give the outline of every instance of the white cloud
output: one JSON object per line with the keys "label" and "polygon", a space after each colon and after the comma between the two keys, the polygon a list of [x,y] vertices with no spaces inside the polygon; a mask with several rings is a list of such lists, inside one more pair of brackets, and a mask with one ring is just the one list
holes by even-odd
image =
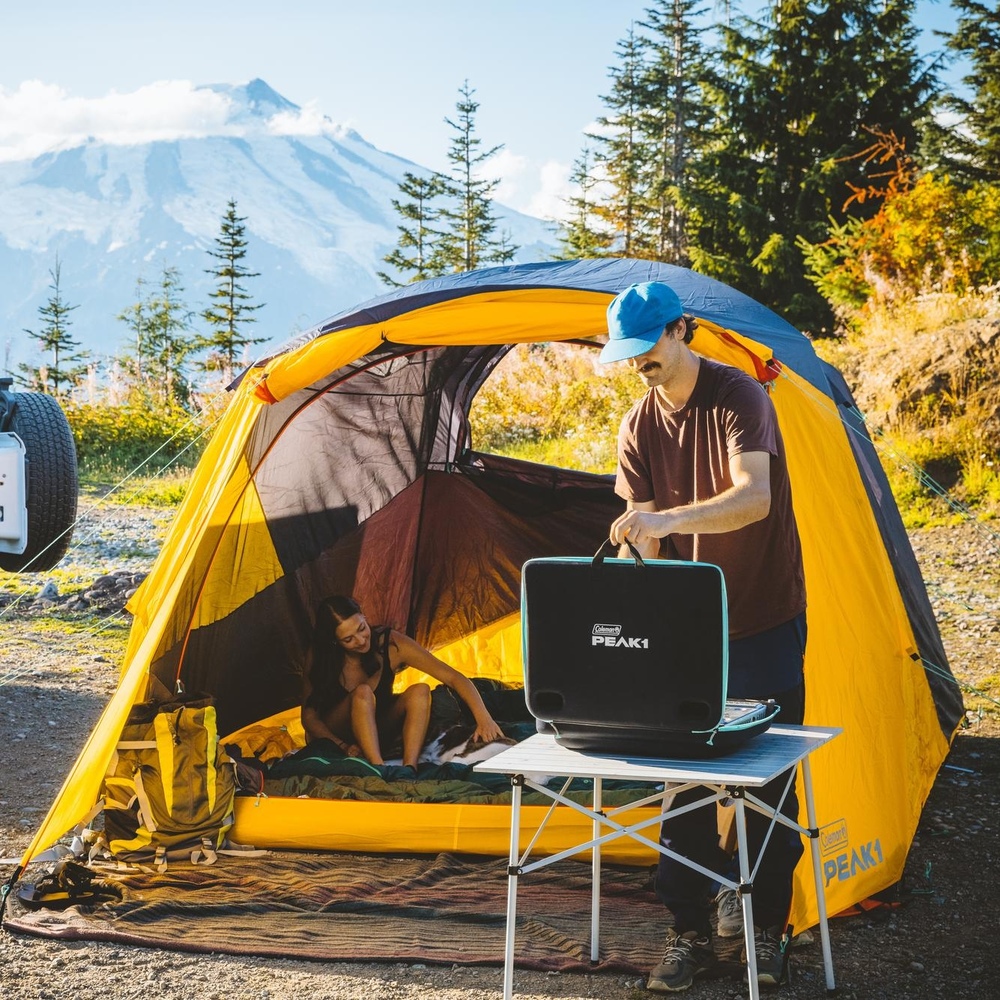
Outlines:
{"label": "white cloud", "polygon": [[538,175],[538,184],[525,210],[528,214],[545,219],[564,220],[570,216],[572,210],[567,201],[576,193],[569,179],[571,169],[570,165],[552,160],[543,164]]}
{"label": "white cloud", "polygon": [[503,149],[479,167],[476,173],[479,178],[498,179],[500,181],[492,196],[500,202],[522,210],[519,205],[524,201],[525,194],[524,190],[525,178],[529,165],[528,157],[513,153],[507,149]]}
{"label": "white cloud", "polygon": [[241,129],[226,122],[232,108],[230,98],[207,88],[197,88],[189,81],[161,81],[124,94],[114,91],[97,98],[71,97],[63,88],[35,80],[24,82],[14,91],[0,88],[0,162],[29,159],[43,153],[77,146],[92,138],[115,145],[127,145],[222,134],[240,134]]}
{"label": "white cloud", "polygon": [[493,195],[496,201],[531,216],[548,219],[562,219],[568,210],[564,200],[573,194],[568,178],[570,171],[569,165],[553,160],[547,161],[540,168],[527,157],[503,150],[484,165],[482,176],[499,178],[500,182]]}
{"label": "white cloud", "polygon": [[338,135],[345,133],[345,127],[335,124],[319,110],[315,102],[309,102],[305,107],[294,111],[284,111],[274,115],[267,122],[267,130],[274,135],[316,136],[328,133]]}

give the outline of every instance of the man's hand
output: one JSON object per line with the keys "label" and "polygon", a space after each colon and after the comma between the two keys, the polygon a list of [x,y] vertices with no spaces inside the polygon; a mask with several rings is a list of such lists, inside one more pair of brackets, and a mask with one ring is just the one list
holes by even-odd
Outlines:
{"label": "man's hand", "polygon": [[609,536],[612,542],[618,545],[623,544],[626,539],[640,550],[650,542],[663,537],[671,533],[671,516],[669,511],[654,512],[631,509],[620,516],[611,526]]}
{"label": "man's hand", "polygon": [[731,456],[729,463],[733,485],[713,497],[665,510],[656,510],[653,501],[629,502],[629,509],[614,522],[608,534],[613,543],[621,545],[626,537],[645,556],[651,549],[642,550],[643,545],[650,547],[659,544],[655,541],[670,534],[686,535],[702,533],[713,534],[736,531],[767,516],[771,503],[769,476],[771,456],[766,452],[747,452]]}

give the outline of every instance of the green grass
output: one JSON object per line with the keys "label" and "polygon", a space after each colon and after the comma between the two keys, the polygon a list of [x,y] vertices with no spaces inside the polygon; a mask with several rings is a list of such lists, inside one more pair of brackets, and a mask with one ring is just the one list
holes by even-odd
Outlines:
{"label": "green grass", "polygon": [[117,505],[138,505],[169,510],[177,507],[185,497],[190,481],[191,470],[172,470],[160,476],[134,476],[124,481],[105,477],[81,477],[81,493],[91,499],[101,499]]}
{"label": "green grass", "polygon": [[816,353],[844,372],[861,405],[873,420],[872,436],[902,515],[909,528],[951,523],[966,507],[973,517],[987,520],[1000,514],[1000,458],[997,448],[998,432],[996,353],[981,332],[997,313],[996,291],[965,295],[890,296],[886,303],[869,302],[862,311],[862,321],[843,337],[815,341]]}
{"label": "green grass", "polygon": [[68,402],[64,408],[73,436],[81,478],[85,481],[115,482],[136,470],[148,479],[169,476],[172,470],[187,474],[196,463],[205,443],[208,423],[204,415],[190,413],[177,406],[167,407],[155,403],[136,391],[130,398],[119,404]]}
{"label": "green grass", "polygon": [[0,588],[5,593],[17,598],[33,597],[41,587],[35,574],[17,573],[9,573],[0,571]]}
{"label": "green grass", "polygon": [[40,637],[55,637],[75,635],[81,630],[78,619],[71,616],[73,612],[65,612],[55,608],[49,610],[45,615],[33,618],[31,625],[32,636],[36,639]]}
{"label": "green grass", "polygon": [[595,440],[579,434],[569,438],[559,437],[520,442],[496,449],[497,453],[510,458],[564,468],[570,468],[586,472],[606,474],[615,472],[615,446],[613,440],[605,441]]}
{"label": "green grass", "polygon": [[969,417],[929,426],[908,422],[892,433],[876,437],[876,445],[894,497],[907,529],[956,524],[970,515],[983,519],[994,518],[1000,510],[1000,478],[980,431]]}

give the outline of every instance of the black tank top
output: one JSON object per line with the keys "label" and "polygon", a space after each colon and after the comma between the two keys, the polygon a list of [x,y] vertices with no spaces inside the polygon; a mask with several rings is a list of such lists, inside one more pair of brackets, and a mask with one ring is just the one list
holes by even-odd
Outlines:
{"label": "black tank top", "polygon": [[[369,677],[382,670],[375,692],[378,715],[391,703],[394,677],[389,654],[389,646],[391,639],[391,626],[378,626],[372,628],[372,642],[370,650],[362,659],[362,666]],[[328,661],[311,675],[312,690],[307,703],[321,715],[325,715],[347,697],[349,693],[341,683],[341,671],[334,671]]]}

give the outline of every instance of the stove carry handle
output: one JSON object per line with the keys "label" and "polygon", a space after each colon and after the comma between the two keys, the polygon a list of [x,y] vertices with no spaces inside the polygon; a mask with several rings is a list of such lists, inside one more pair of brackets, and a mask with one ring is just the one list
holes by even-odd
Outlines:
{"label": "stove carry handle", "polygon": [[[618,554],[618,546],[608,538],[602,544],[593,557],[592,565],[596,567],[602,564],[608,556],[617,558]],[[639,552],[629,540],[625,538],[625,544],[633,558],[637,568],[645,568],[645,563]]]}

